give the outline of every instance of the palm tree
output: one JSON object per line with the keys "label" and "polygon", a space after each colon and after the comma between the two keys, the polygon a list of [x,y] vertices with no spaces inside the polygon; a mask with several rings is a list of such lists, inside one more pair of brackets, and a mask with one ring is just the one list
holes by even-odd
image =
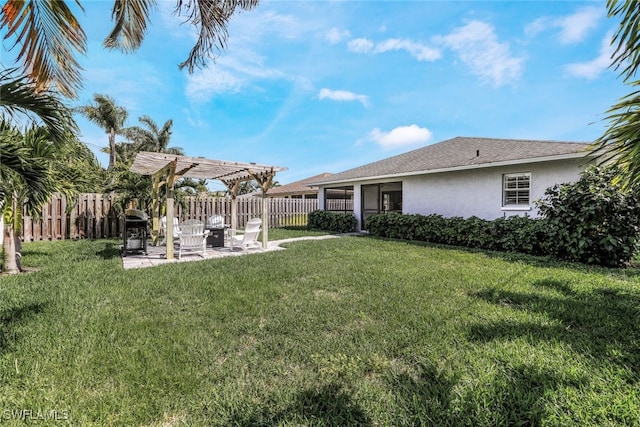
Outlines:
{"label": "palm tree", "polygon": [[[47,127],[48,140],[60,145],[78,130],[72,116],[71,111],[57,98],[56,94],[48,90],[38,90],[37,86],[25,77],[15,77],[16,69],[8,69],[0,72],[0,234],[4,249],[4,269],[13,273],[18,271],[15,254],[18,243],[15,230],[19,228],[22,209],[22,203],[18,204],[17,200],[21,193],[15,189],[22,189],[26,200],[25,208],[29,212],[35,211],[48,197],[49,191],[48,170],[44,162],[35,156],[25,144],[21,132],[10,124],[10,120],[21,122],[25,120],[34,123],[40,122]],[[31,134],[27,141],[33,141]],[[8,221],[5,227],[4,221],[5,217]]]}
{"label": "palm tree", "polygon": [[37,218],[41,215],[43,206],[54,193],[62,193],[71,201],[79,191],[95,191],[99,178],[98,173],[101,169],[96,158],[88,148],[71,135],[64,142],[53,142],[46,127],[32,125],[21,131],[3,119],[0,123],[0,201],[2,215],[8,222],[4,224],[3,241],[4,259],[3,272],[14,273],[20,272],[20,264],[15,261],[20,259],[20,231],[22,223],[22,212]]}
{"label": "palm tree", "polygon": [[[31,215],[38,215],[38,210],[48,199],[54,184],[50,178],[48,166],[45,160],[38,155],[43,151],[44,137],[49,137],[44,127],[29,129],[23,134],[16,128],[11,127],[8,122],[3,121],[0,125],[2,129],[0,133],[1,163],[0,174],[2,178],[0,185],[0,195],[2,195],[2,216],[6,221],[3,232],[3,273],[14,274],[21,272],[17,254],[20,254],[19,235],[22,219],[23,208]],[[14,160],[13,167],[7,167],[4,163],[6,152]],[[23,206],[22,202],[25,198],[28,202]]]}
{"label": "palm tree", "polygon": [[[123,129],[121,133],[131,142],[124,142],[117,144],[116,151],[123,161],[114,170],[114,180],[108,190],[117,192],[116,202],[119,208],[123,209],[135,199],[141,209],[151,205],[153,184],[150,177],[130,172],[129,168],[137,153],[141,151],[149,151],[167,153],[178,155],[185,155],[181,147],[169,147],[172,132],[173,120],[167,120],[163,126],[159,127],[150,117],[145,115],[138,119],[143,126],[135,126]],[[179,192],[175,194],[179,200]]]}
{"label": "palm tree", "polygon": [[[77,53],[84,54],[86,50],[86,36],[67,3],[71,3],[84,12],[80,1],[6,0],[0,11],[0,28],[5,31],[5,38],[14,38],[15,42],[12,47],[21,46],[17,60],[23,62],[22,69],[37,86],[39,90],[54,86],[65,96],[75,98],[81,86],[80,66],[76,58]],[[229,21],[237,9],[252,10],[260,0],[227,0],[223,1],[197,0],[190,1],[176,0],[175,15],[186,17],[185,22],[198,28],[198,37],[186,60],[178,66],[193,73],[194,68],[204,66],[215,50],[224,50],[228,38],[227,27]],[[111,15],[114,27],[103,43],[106,48],[132,52],[138,49],[144,39],[151,12],[156,6],[156,0],[115,0]]]}
{"label": "palm tree", "polygon": [[77,107],[76,110],[88,119],[104,129],[108,135],[109,162],[108,169],[110,171],[115,167],[116,161],[116,135],[122,132],[124,124],[127,118],[128,113],[124,107],[117,106],[113,98],[106,95],[93,94],[95,104]]}
{"label": "palm tree", "polygon": [[171,119],[167,120],[161,129],[149,116],[145,115],[139,118],[140,123],[145,127],[136,126],[125,129],[122,133],[136,145],[139,151],[146,151],[159,152],[180,155],[184,155],[183,149],[179,147],[169,147],[170,139],[172,135],[172,130],[173,122]]}
{"label": "palm tree", "polygon": [[620,75],[627,84],[634,88],[632,93],[622,98],[608,110],[606,119],[609,123],[608,129],[594,143],[595,150],[600,153],[604,160],[611,160],[618,166],[621,173],[619,177],[628,185],[640,182],[640,90],[634,89],[640,85],[640,80],[635,79],[640,65],[640,8],[637,1],[631,0],[606,0],[610,18],[620,18],[620,23],[612,41],[615,49],[612,59],[612,66],[616,70],[620,70]]}

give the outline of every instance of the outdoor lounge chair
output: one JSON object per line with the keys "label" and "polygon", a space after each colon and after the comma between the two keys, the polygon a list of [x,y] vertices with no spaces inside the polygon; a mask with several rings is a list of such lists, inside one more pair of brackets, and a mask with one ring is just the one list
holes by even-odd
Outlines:
{"label": "outdoor lounge chair", "polygon": [[225,228],[224,219],[222,216],[218,215],[213,215],[208,218],[207,223],[207,228],[214,228],[221,229]]}
{"label": "outdoor lounge chair", "polygon": [[202,257],[206,257],[206,239],[210,231],[205,230],[205,225],[201,221],[195,220],[187,220],[180,224],[181,233],[179,242],[178,259],[180,259],[184,251],[194,251],[199,253]]}
{"label": "outdoor lounge chair", "polygon": [[[174,216],[173,221],[173,236],[174,242],[175,242],[180,239],[181,231],[179,225],[178,218]],[[166,216],[161,217],[161,227],[163,235],[163,239],[160,243],[160,245],[164,245],[166,244],[166,240],[167,220]]]}
{"label": "outdoor lounge chair", "polygon": [[230,241],[230,250],[232,251],[234,247],[238,247],[245,251],[249,249],[261,249],[261,244],[257,241],[262,221],[260,218],[254,218],[247,222],[244,232],[239,232],[242,234],[236,235],[236,230],[231,230]]}

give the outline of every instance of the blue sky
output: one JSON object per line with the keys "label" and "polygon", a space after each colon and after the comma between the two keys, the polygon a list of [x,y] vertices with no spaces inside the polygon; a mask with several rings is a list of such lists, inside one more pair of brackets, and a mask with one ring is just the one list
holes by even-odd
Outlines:
{"label": "blue sky", "polygon": [[[264,1],[254,10],[236,15],[230,24],[228,46],[209,67],[191,74],[177,69],[196,39],[192,27],[180,24],[184,20],[171,14],[176,1],[160,0],[143,47],[132,55],[103,50],[101,42],[108,32],[111,1],[84,1],[85,15],[81,18],[89,39],[88,56],[81,58],[85,81],[77,105],[90,103],[93,92],[110,95],[130,112],[128,125],[136,125],[138,116],[148,115],[161,126],[169,118],[174,120],[172,145],[182,147],[188,155],[225,160],[253,162],[289,167],[275,178],[283,184],[324,172],[338,172],[456,136],[515,138],[590,142],[602,134],[606,109],[630,91],[609,67],[611,51],[609,42],[618,22],[607,18],[605,2],[557,1],[474,1],[470,2],[400,1]],[[95,148],[107,146],[107,137],[101,129],[79,117],[83,140]],[[106,164],[108,156],[100,154],[101,163]]]}

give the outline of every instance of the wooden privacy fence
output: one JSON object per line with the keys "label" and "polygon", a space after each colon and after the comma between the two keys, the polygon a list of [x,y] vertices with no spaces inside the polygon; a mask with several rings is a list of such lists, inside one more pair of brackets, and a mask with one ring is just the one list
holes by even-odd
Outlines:
{"label": "wooden privacy fence", "polygon": [[[76,239],[87,238],[110,238],[121,237],[123,226],[122,217],[113,206],[113,196],[100,194],[81,194],[76,205],[67,213],[68,202],[63,195],[54,196],[43,208],[41,218],[37,220],[25,215],[23,222],[23,241]],[[269,227],[303,226],[307,224],[308,214],[318,208],[317,199],[295,199],[269,198]],[[225,224],[231,224],[231,199],[216,197],[200,198],[187,196],[184,207],[176,203],[175,213],[179,220],[196,219],[206,223],[209,216],[218,215],[223,216]],[[249,219],[262,216],[262,199],[257,197],[237,198],[237,226],[242,229]]]}

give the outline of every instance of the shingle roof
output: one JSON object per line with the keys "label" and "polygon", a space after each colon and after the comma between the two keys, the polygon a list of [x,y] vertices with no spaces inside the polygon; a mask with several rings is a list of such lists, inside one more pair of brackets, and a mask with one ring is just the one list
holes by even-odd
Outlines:
{"label": "shingle roof", "polygon": [[393,177],[460,169],[467,169],[496,166],[512,163],[519,163],[556,160],[560,158],[583,157],[590,155],[588,149],[590,144],[585,143],[486,138],[457,137],[358,167],[317,180],[311,183],[318,184],[361,180],[376,177]]}
{"label": "shingle roof", "polygon": [[268,196],[281,196],[295,194],[300,194],[313,192],[314,190],[317,191],[317,188],[313,188],[310,186],[308,184],[327,177],[333,175],[329,173],[323,173],[318,175],[294,182],[269,189],[267,193]]}

